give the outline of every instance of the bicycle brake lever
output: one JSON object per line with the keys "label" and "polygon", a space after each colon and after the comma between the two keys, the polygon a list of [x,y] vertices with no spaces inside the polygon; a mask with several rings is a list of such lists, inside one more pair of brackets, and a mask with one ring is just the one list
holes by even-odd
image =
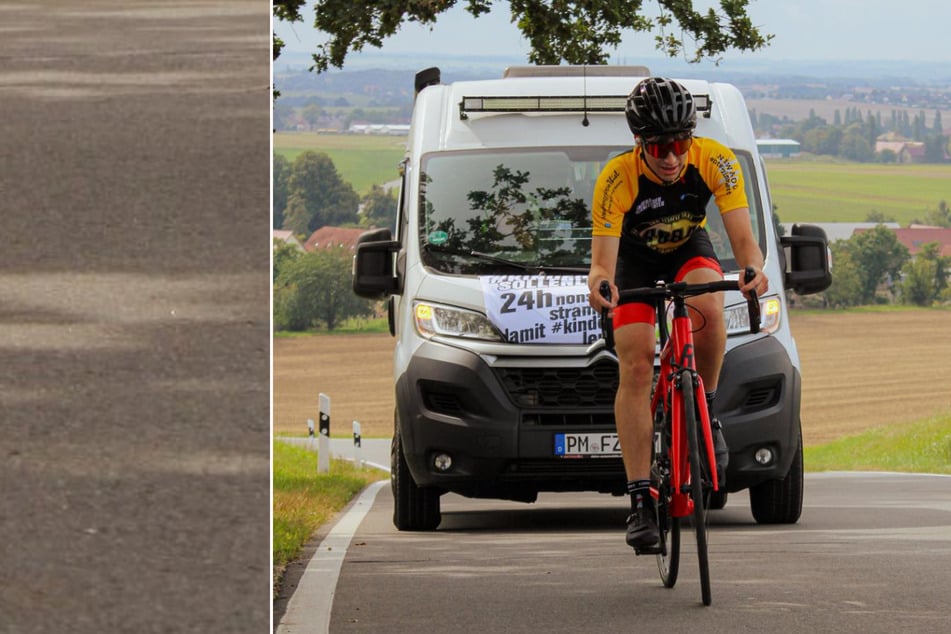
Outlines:
{"label": "bicycle brake lever", "polygon": [[[611,319],[608,315],[608,309],[604,308],[601,312],[601,327],[606,349],[610,350],[614,350],[613,324]],[[606,280],[602,280],[599,286],[599,294],[610,303],[611,297],[610,283]]]}
{"label": "bicycle brake lever", "polygon": [[[747,300],[750,328],[750,334],[757,334],[760,330],[760,320],[761,322],[760,305],[755,290],[750,290]],[[756,273],[753,267],[747,266],[744,272],[744,283],[749,283],[755,278]]]}

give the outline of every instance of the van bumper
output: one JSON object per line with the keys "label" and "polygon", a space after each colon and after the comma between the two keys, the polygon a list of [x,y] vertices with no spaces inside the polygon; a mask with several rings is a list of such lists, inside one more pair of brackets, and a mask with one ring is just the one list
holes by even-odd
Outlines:
{"label": "van bumper", "polygon": [[[543,491],[594,491],[623,495],[626,479],[621,457],[561,458],[554,455],[554,434],[567,432],[614,433],[613,400],[617,382],[616,362],[605,358],[551,358],[539,367],[538,358],[525,359],[525,364],[509,363],[505,367],[521,370],[513,384],[502,367],[493,368],[471,351],[427,341],[418,348],[396,384],[396,403],[404,456],[417,486],[435,487],[470,497],[532,501]],[[727,491],[735,492],[787,474],[798,445],[801,378],[778,339],[764,336],[730,350],[725,356],[715,406],[731,453],[727,476]],[[435,467],[435,458],[442,453],[451,457],[451,468],[442,472]],[[754,457],[762,447],[772,451],[772,461],[760,465]],[[546,374],[529,390],[522,383],[532,371]]]}
{"label": "van bumper", "polygon": [[[596,491],[623,494],[626,480],[620,457],[577,459],[558,458],[554,454],[554,434],[562,432],[614,433],[613,404],[616,364],[607,358],[592,360],[584,357],[546,359],[544,367],[539,367],[537,358],[493,369],[481,357],[469,351],[429,341],[419,347],[396,385],[396,404],[405,459],[417,486],[432,486],[470,497],[533,501],[541,491]],[[448,471],[438,471],[433,460],[441,452],[450,455],[453,464]],[[537,380],[541,389],[528,388],[522,382],[531,371],[546,375]],[[600,384],[601,392],[594,394],[583,388]]]}

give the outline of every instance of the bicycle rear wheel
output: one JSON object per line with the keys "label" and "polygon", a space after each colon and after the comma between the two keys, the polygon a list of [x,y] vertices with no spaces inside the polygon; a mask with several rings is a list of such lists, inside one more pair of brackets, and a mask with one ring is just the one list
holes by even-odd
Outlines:
{"label": "bicycle rear wheel", "polygon": [[700,441],[698,437],[699,423],[696,413],[692,371],[684,370],[680,376],[681,393],[683,398],[683,413],[688,442],[690,474],[690,493],[693,503],[693,522],[696,535],[702,598],[703,604],[709,606],[712,601],[710,580],[702,478]]}

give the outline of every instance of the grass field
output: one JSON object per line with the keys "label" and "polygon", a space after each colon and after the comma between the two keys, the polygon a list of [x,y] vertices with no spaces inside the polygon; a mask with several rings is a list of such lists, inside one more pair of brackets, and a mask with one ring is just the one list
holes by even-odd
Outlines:
{"label": "grass field", "polygon": [[939,201],[951,201],[951,165],[903,165],[867,164],[786,159],[767,160],[767,171],[773,200],[782,222],[864,222],[871,211],[877,211],[894,218],[903,227],[916,218],[922,219],[928,210],[937,208]]}
{"label": "grass field", "polygon": [[274,152],[283,156],[292,161],[298,154],[308,150],[326,153],[332,160],[343,179],[349,182],[360,195],[366,194],[374,183],[381,185],[399,178],[398,165],[403,156],[406,141],[406,137],[394,137],[367,135],[328,135],[312,133],[292,133],[280,132],[274,134]]}
{"label": "grass field", "polygon": [[[914,218],[922,219],[928,210],[937,208],[940,201],[951,201],[951,165],[899,165],[863,164],[820,159],[771,159],[766,162],[773,201],[783,222],[863,222],[873,210],[894,218],[900,225],[908,225]],[[330,156],[342,177],[351,183],[360,194],[366,193],[373,184],[381,184],[398,178],[397,166],[403,155],[406,138],[363,135],[320,135],[312,133],[275,133],[274,138],[275,152],[291,159],[304,150],[322,151]]]}

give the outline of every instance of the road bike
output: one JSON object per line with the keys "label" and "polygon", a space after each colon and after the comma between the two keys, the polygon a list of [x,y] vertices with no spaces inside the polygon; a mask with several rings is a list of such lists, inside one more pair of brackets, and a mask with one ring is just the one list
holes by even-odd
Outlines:
{"label": "road bike", "polygon": [[[653,419],[653,442],[651,466],[651,494],[654,499],[660,539],[657,563],[662,583],[668,588],[674,588],[679,573],[682,519],[691,517],[696,537],[703,605],[712,603],[705,518],[706,507],[712,493],[720,491],[711,423],[702,380],[696,369],[692,325],[686,299],[701,294],[739,289],[739,282],[734,279],[697,284],[677,282],[619,291],[618,305],[637,301],[653,304],[655,308],[660,354],[650,406]],[[759,302],[754,291],[747,299],[751,333],[758,333],[760,322]],[[605,309],[602,314],[602,327],[607,349],[614,349],[613,327]],[[603,297],[610,299],[610,287],[605,280],[598,289]],[[755,272],[749,267],[744,272],[746,282],[753,279]],[[671,323],[668,328],[668,301],[673,309]]]}

